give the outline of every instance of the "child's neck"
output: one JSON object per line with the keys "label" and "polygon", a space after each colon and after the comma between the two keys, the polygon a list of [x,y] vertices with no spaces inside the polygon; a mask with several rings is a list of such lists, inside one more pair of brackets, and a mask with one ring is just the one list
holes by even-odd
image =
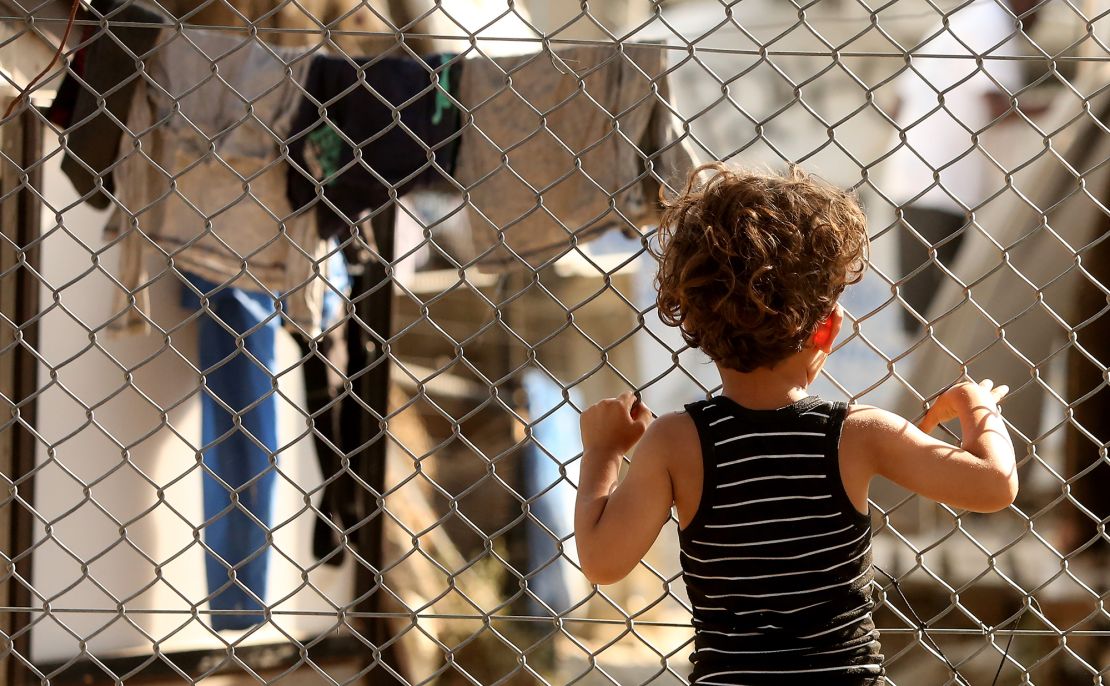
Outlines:
{"label": "child's neck", "polygon": [[762,367],[749,372],[742,372],[718,366],[723,385],[723,394],[743,406],[754,410],[775,409],[789,405],[809,396],[808,387],[822,366],[823,358],[821,353],[807,349],[789,357],[772,367]]}

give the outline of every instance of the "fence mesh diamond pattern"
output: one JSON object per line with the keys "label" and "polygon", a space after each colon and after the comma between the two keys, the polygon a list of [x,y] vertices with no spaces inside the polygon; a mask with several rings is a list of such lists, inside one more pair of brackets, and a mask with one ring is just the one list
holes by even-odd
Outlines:
{"label": "fence mesh diamond pattern", "polygon": [[430,684],[683,684],[693,640],[678,562],[676,520],[626,581],[591,587],[579,571],[570,519],[578,473],[577,415],[594,400],[632,389],[659,411],[720,390],[708,361],[657,320],[652,288],[657,193],[678,189],[691,165],[710,159],[779,168],[792,161],[858,193],[869,218],[872,247],[865,279],[845,294],[846,328],[815,390],[825,397],[877,404],[919,418],[930,399],[963,376],[1001,378],[1013,388],[1003,409],[1018,451],[1022,490],[1015,505],[993,516],[956,511],[879,482],[872,486],[878,624],[891,684],[1101,684],[1110,679],[1109,455],[1110,189],[1110,16],[1102,0],[813,0],[562,2],[134,0],[0,0],[4,116],[0,152],[0,342],[4,677],[15,683],[117,682],[138,678],[193,682],[220,673],[258,680]]}

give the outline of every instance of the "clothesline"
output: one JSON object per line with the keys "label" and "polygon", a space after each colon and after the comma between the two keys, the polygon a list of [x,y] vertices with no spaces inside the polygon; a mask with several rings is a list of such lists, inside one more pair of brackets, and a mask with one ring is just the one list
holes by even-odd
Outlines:
{"label": "clothesline", "polygon": [[[806,14],[804,21],[820,22],[824,24],[835,24],[858,23],[868,19],[872,25],[878,25],[880,19],[884,24],[893,21],[901,21],[905,20],[935,18],[947,15],[970,7],[990,3],[1006,6],[1003,0],[973,0],[969,2],[958,2],[953,6],[943,11],[931,10],[918,12],[897,14],[883,14],[883,9],[873,11],[867,15],[845,16],[841,14],[835,15],[820,15]],[[773,30],[790,28],[797,25],[798,21],[789,22],[785,21],[774,22],[741,24],[733,21],[744,29],[760,30],[769,29]],[[668,18],[657,12],[656,17],[662,19],[667,23]],[[799,14],[804,13],[804,8],[799,8]],[[894,6],[893,2],[887,6]],[[714,28],[710,26],[706,30]]]}
{"label": "clothesline", "polygon": [[[858,23],[866,20],[872,23],[920,19],[939,17],[974,6],[990,3],[999,4],[999,0],[973,0],[970,2],[958,3],[944,11],[928,10],[917,12],[884,14],[882,10],[874,11],[867,15],[847,16],[841,15],[822,15],[806,14],[804,21],[837,24]],[[740,28],[761,30],[790,28],[797,25],[799,21],[779,21],[777,22],[737,24]],[[371,36],[394,36],[398,32],[383,32],[328,29],[328,33],[340,35],[351,34]],[[469,40],[470,36],[455,36],[419,33],[404,31],[405,36],[424,38],[459,38]],[[222,28],[233,29],[241,27],[181,24],[187,28]],[[36,23],[55,22],[66,22],[65,18],[57,17],[36,18]],[[643,21],[638,28],[628,31],[627,35],[633,35],[644,30],[651,21]],[[506,37],[502,40],[543,40],[542,36],[538,35],[534,38]],[[86,24],[101,25],[99,20],[77,20],[74,25]],[[658,11],[652,17],[666,23],[669,18]],[[286,31],[286,29],[267,27],[254,27],[260,32],[269,30]],[[316,29],[297,29],[298,32],[316,32]],[[659,34],[663,37],[678,37],[673,32],[669,34]],[[0,16],[0,20],[23,18]],[[1091,23],[1097,21],[1100,17],[1090,17]],[[548,38],[549,41],[562,40]],[[107,22],[114,24],[113,19]],[[725,5],[721,9],[729,9]],[[613,33],[614,38],[620,39]]]}
{"label": "clothesline", "polygon": [[[335,29],[322,26],[318,28],[299,28],[226,26],[174,23],[169,26],[181,29],[201,29],[213,31],[264,35],[268,34],[287,35],[292,34],[319,35],[325,31],[332,36],[393,37],[402,36],[406,39],[422,39],[448,41],[464,41],[477,47],[482,42],[538,44],[557,46],[612,47],[617,43],[623,47],[655,48],[672,52],[743,55],[750,56],[862,58],[893,58],[902,60],[915,53],[902,51],[792,50],[725,48],[704,47],[688,41],[681,44],[663,43],[639,40],[583,39],[506,36],[489,36],[389,31],[383,32]],[[1049,59],[1056,62],[1066,63],[1070,62],[1083,63],[1110,61],[1110,53],[1104,56],[1052,55],[990,55],[987,59],[994,60],[1039,62]],[[76,20],[74,24],[98,27],[105,25],[116,28],[141,28],[151,26],[143,22]],[[928,53],[929,59],[977,59],[966,54],[946,53]],[[37,18],[36,23],[65,22],[64,18]],[[22,21],[22,17],[0,16],[0,21]]]}

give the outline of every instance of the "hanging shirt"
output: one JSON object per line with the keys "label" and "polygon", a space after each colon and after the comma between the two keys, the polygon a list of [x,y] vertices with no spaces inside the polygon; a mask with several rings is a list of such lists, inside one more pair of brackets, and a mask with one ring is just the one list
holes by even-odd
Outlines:
{"label": "hanging shirt", "polygon": [[119,277],[126,289],[123,316],[113,319],[113,329],[144,327],[147,318],[139,316],[128,300],[141,304],[148,286],[163,272],[145,276],[143,255],[155,255],[155,261],[218,283],[225,283],[254,292],[283,294],[289,319],[311,335],[319,330],[323,295],[327,290],[327,243],[318,238],[312,215],[295,215],[286,198],[286,164],[281,151],[310,59],[302,50],[268,46],[240,34],[198,29],[165,29],[145,62],[145,78],[138,80],[127,116],[130,133],[121,140],[115,169],[117,214],[106,230],[108,240],[120,239],[121,261],[129,269]]}
{"label": "hanging shirt", "polygon": [[[963,214],[960,202],[972,209],[993,192],[988,183],[991,162],[980,141],[977,146],[972,137],[992,124],[993,117],[987,96],[993,92],[1009,97],[1022,86],[1020,61],[994,58],[1019,54],[1014,36],[1019,35],[1015,18],[998,4],[1006,0],[976,0],[949,15],[949,27],[937,25],[924,35],[931,37],[913,52],[910,67],[898,77],[897,88],[901,101],[897,125],[906,133],[906,144],[893,155],[889,179],[884,189],[896,202],[906,202]],[[940,187],[935,185],[934,170],[940,170]],[[980,56],[984,58],[981,70],[975,61]]]}

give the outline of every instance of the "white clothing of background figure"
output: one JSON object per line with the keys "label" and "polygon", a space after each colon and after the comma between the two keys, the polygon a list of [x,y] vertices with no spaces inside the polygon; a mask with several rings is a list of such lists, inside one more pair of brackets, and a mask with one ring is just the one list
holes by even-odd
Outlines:
{"label": "white clothing of background figure", "polygon": [[[903,325],[908,333],[917,333],[935,292],[948,277],[945,270],[953,264],[965,235],[968,215],[1002,187],[1001,173],[984,148],[984,130],[1000,124],[1013,113],[1010,98],[1023,84],[1021,64],[1016,60],[999,58],[1016,55],[1021,34],[1016,14],[1031,9],[1037,0],[974,0],[954,10],[921,37],[921,45],[911,51],[910,65],[895,81],[900,101],[894,116],[906,139],[889,161],[886,195],[899,205],[905,225],[899,233],[899,295],[904,302]],[[1030,12],[1022,20],[1027,29],[1035,15]]]}
{"label": "white clothing of background figure", "polygon": [[[996,189],[986,187],[991,163],[982,150],[976,148],[973,138],[1001,114],[992,103],[1007,103],[1009,96],[1023,85],[1020,61],[994,58],[1019,54],[1017,20],[1003,4],[1007,0],[976,0],[948,14],[948,28],[939,22],[923,36],[921,48],[912,51],[910,67],[896,81],[900,104],[896,119],[906,135],[906,145],[893,156],[887,188],[893,201],[963,214],[964,208],[973,209]],[[934,170],[940,170],[940,186],[934,186]],[[976,62],[983,56],[981,68]]]}

